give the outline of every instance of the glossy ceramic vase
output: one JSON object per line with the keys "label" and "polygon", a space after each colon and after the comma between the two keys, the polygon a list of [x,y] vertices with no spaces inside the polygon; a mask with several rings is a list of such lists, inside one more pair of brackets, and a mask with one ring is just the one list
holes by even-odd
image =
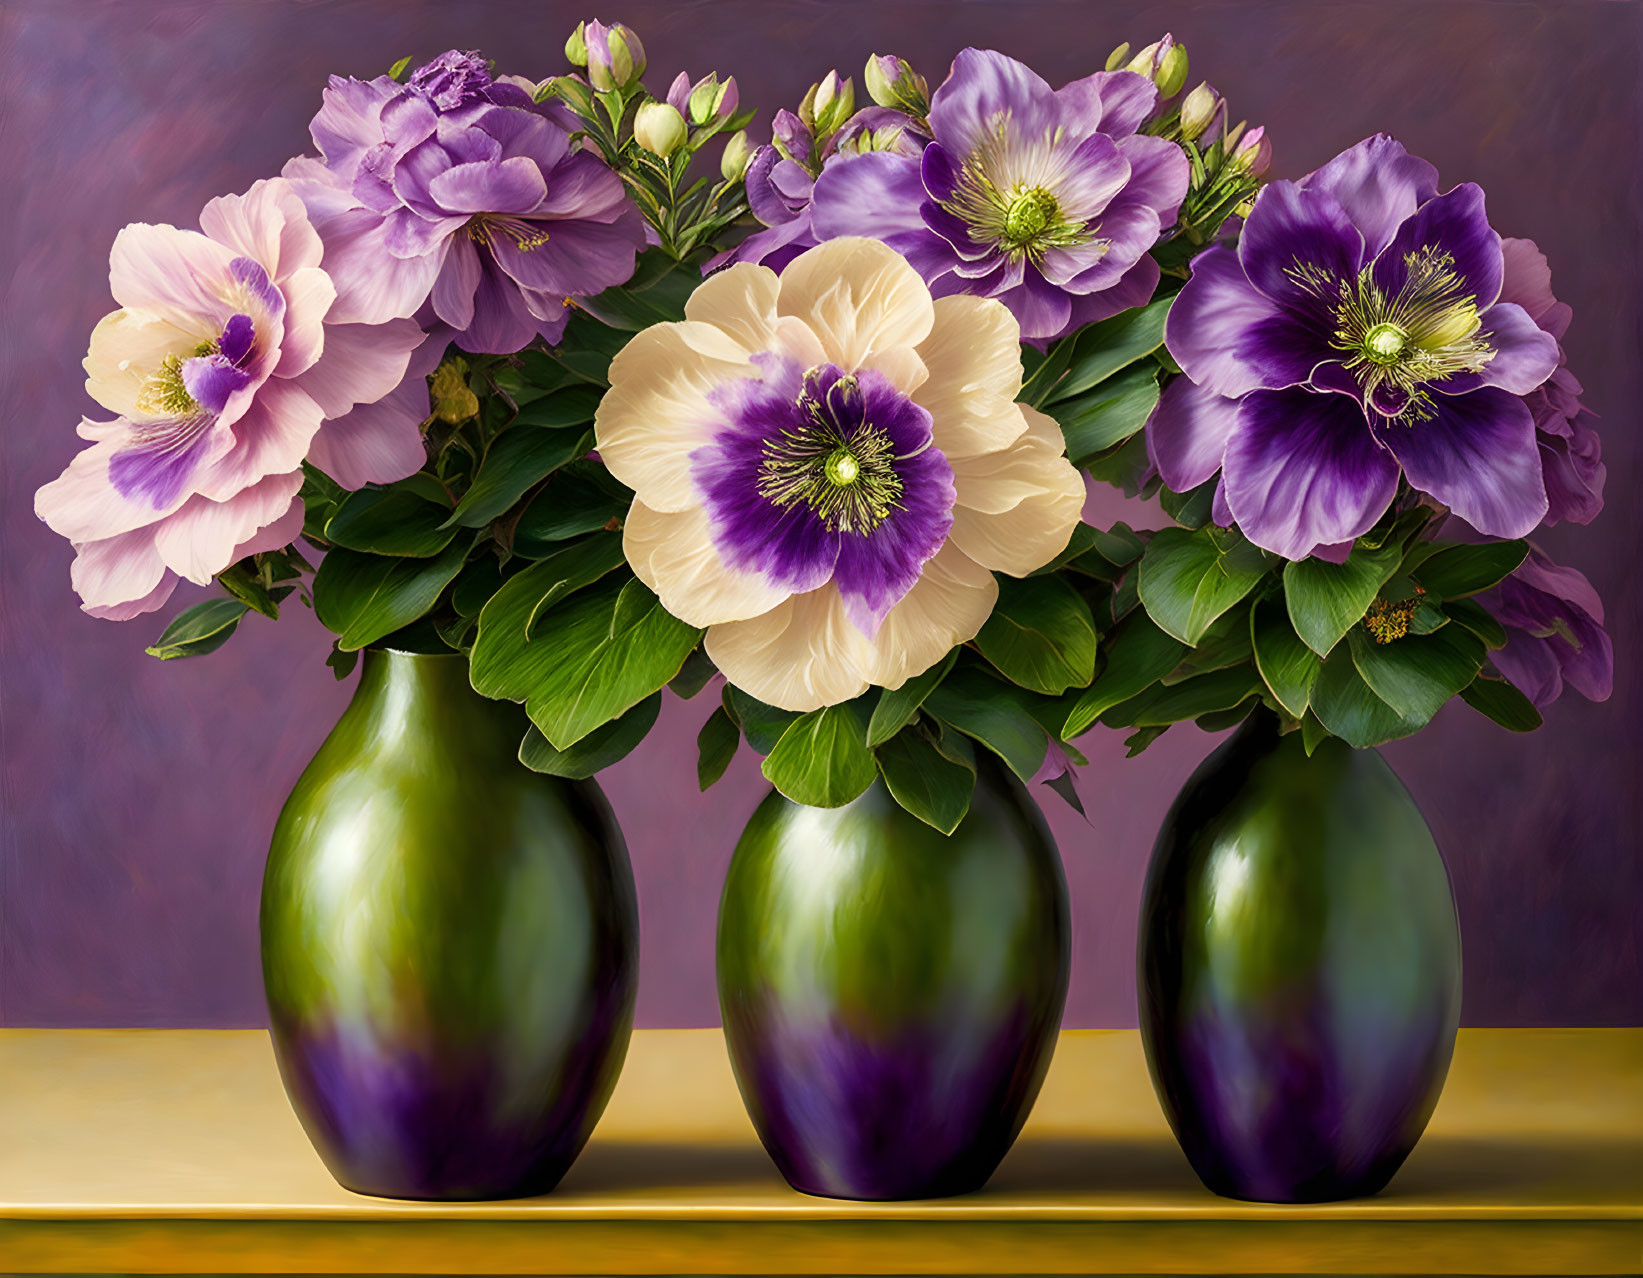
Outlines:
{"label": "glossy ceramic vase", "polygon": [[1307,758],[1299,732],[1279,735],[1275,718],[1252,718],[1197,769],[1170,810],[1156,844],[1145,887],[1138,946],[1140,1017],[1147,1057],[1162,1106],[1188,1159],[1208,1189],[1226,1197],[1271,1202],[1320,1202],[1369,1195],[1384,1187],[1416,1144],[1433,1112],[1452,1057],[1461,1000],[1460,939],[1448,876],[1427,824],[1404,786],[1379,754],[1328,738]]}
{"label": "glossy ceramic vase", "polygon": [[977,1189],[988,1179],[1013,1142],[1034,1102],[1051,1059],[1067,989],[1070,929],[1065,881],[1058,853],[1042,817],[1018,781],[984,761],[969,815],[946,837],[903,810],[880,784],[837,810],[798,806],[774,792],[758,808],[738,843],[723,891],[717,945],[720,1005],[732,1066],[754,1126],[783,1176],[796,1190],[840,1199],[887,1200],[948,1196]]}
{"label": "glossy ceramic vase", "polygon": [[368,650],[352,702],[298,782],[278,821],[264,881],[261,915],[262,959],[274,1049],[287,1094],[316,1149],[339,1183],[357,1192],[397,1198],[474,1199],[526,1196],[550,1190],[577,1156],[609,1098],[627,1049],[636,993],[637,901],[624,841],[597,786],[534,774],[516,760],[526,723],[518,706],[483,699],[470,689],[465,658]]}

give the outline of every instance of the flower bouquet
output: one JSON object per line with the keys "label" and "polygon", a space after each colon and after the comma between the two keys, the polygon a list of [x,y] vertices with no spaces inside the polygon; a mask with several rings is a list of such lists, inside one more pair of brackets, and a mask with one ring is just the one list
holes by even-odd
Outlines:
{"label": "flower bouquet", "polygon": [[[1454,695],[1511,730],[1531,729],[1564,685],[1606,697],[1613,658],[1592,587],[1525,539],[1542,524],[1590,521],[1602,504],[1600,447],[1560,344],[1570,318],[1532,241],[1500,238],[1474,184],[1441,191],[1435,170],[1385,135],[1364,140],[1302,180],[1265,183],[1273,147],[1206,83],[1186,92],[1187,52],[1168,36],[1057,89],[1006,55],[966,48],[935,90],[901,57],[869,57],[863,87],[830,72],[754,146],[733,77],[679,75],[656,97],[634,32],[588,21],[566,43],[569,72],[533,82],[458,51],[369,80],[332,78],[311,128],[314,154],[201,211],[198,230],[127,226],[110,255],[115,310],[91,334],[87,391],[113,418],[80,423],[89,445],[36,499],[39,516],[74,543],[73,585],[92,615],[124,621],[164,607],[181,579],[221,591],[178,612],[148,651],[165,660],[212,652],[248,617],[302,604],[336,636],[329,662],[342,679],[365,652],[358,695],[281,816],[264,890],[264,964],[281,1072],[310,1133],[343,1183],[385,1194],[468,1198],[549,1188],[578,1152],[614,1083],[632,1015],[635,913],[625,850],[592,778],[644,740],[665,695],[720,691],[698,738],[704,790],[746,740],[774,788],[736,851],[720,917],[720,994],[736,1072],[766,1146],[794,1185],[853,1198],[959,1192],[983,1183],[1018,1131],[1046,1069],[1068,979],[1067,906],[1059,859],[1024,784],[1045,779],[1074,804],[1075,739],[1096,724],[1128,730],[1133,753],[1179,721],[1239,730],[1187,786],[1160,839],[1143,918],[1142,1003],[1160,1096],[1202,1176],[1220,1191],[1258,1197],[1335,1197],[1384,1184],[1425,1124],[1452,1045],[1459,988],[1453,902],[1426,825],[1371,747],[1417,731]],[[1236,978],[1196,924],[1238,890],[1250,922],[1235,944],[1286,955]],[[1088,479],[1158,502],[1160,528],[1083,523]],[[1387,937],[1402,943],[1405,992],[1347,1007],[1388,960]],[[1385,1119],[1350,1132],[1314,1096],[1346,1090]],[[1248,1101],[1247,1077],[1285,1069],[1303,1088]],[[478,1133],[406,1117],[459,1103]],[[1368,841],[1408,853],[1377,870],[1357,852]],[[362,967],[398,974],[367,992]]]}

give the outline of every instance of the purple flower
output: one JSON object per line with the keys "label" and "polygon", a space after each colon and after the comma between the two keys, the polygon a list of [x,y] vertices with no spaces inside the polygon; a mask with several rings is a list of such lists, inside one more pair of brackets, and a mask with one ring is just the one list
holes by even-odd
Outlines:
{"label": "purple flower", "polygon": [[1586,577],[1575,569],[1558,566],[1538,548],[1532,548],[1522,565],[1483,601],[1508,630],[1509,642],[1491,658],[1499,671],[1541,708],[1558,698],[1565,683],[1593,702],[1607,700],[1613,688],[1613,654],[1611,640],[1602,627],[1604,615],[1601,601]]}
{"label": "purple flower", "polygon": [[1382,134],[1365,140],[1300,182],[1273,182],[1258,197],[1235,250],[1216,246],[1194,260],[1192,278],[1175,301],[1165,330],[1169,350],[1186,374],[1172,382],[1147,428],[1149,451],[1166,484],[1181,492],[1222,473],[1221,507],[1254,543],[1294,560],[1352,540],[1370,530],[1394,499],[1401,476],[1490,537],[1523,537],[1549,509],[1533,415],[1523,397],[1540,388],[1558,367],[1557,341],[1519,304],[1501,300],[1505,268],[1500,237],[1488,226],[1482,189],[1468,183],[1438,196],[1436,171]]}
{"label": "purple flower", "polygon": [[517,83],[493,79],[477,54],[450,52],[415,71],[403,87],[385,76],[369,82],[333,78],[310,129],[323,160],[301,157],[285,166],[325,243],[325,265],[340,293],[332,319],[368,323],[415,316],[443,342],[453,340],[473,352],[513,353],[539,336],[555,342],[567,321],[566,301],[627,280],[644,240],[642,218],[627,199],[621,181],[595,153],[574,149],[567,128]]}
{"label": "purple flower", "polygon": [[818,239],[857,234],[880,239],[906,256],[939,296],[960,293],[997,297],[1018,317],[1024,338],[1041,345],[1081,326],[1149,300],[1160,274],[1148,252],[1174,220],[1188,188],[1189,166],[1178,145],[1135,133],[1156,104],[1158,89],[1145,77],[1129,71],[1099,73],[1054,90],[1026,66],[997,52],[966,49],[957,56],[947,81],[935,92],[928,117],[935,140],[917,158],[893,152],[864,155],[847,165],[829,166],[816,181],[812,222]]}
{"label": "purple flower", "polygon": [[[1564,365],[1565,354],[1559,344],[1557,369],[1548,381],[1525,397],[1535,421],[1549,506],[1544,523],[1549,526],[1563,520],[1586,525],[1602,508],[1606,469],[1602,463],[1599,437],[1588,421],[1596,416],[1580,404],[1581,384]],[[1531,240],[1503,239],[1504,277],[1500,300],[1519,304],[1544,331],[1560,341],[1573,316],[1570,308],[1553,297],[1547,260]]]}

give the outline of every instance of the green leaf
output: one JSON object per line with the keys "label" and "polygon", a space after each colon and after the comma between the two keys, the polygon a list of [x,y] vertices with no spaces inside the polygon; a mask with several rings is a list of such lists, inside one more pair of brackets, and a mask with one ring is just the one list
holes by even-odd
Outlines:
{"label": "green leaf", "polygon": [[1448,546],[1433,552],[1412,571],[1415,579],[1430,592],[1445,600],[1459,598],[1484,591],[1496,585],[1520,565],[1528,553],[1528,542],[1520,540]]}
{"label": "green leaf", "polygon": [[230,638],[249,608],[244,602],[230,598],[212,598],[187,608],[172,619],[154,645],[145,649],[146,653],[163,661],[203,655],[217,649]]}
{"label": "green leaf", "polygon": [[698,762],[697,766],[699,789],[704,792],[720,779],[733,759],[741,740],[740,730],[721,704],[709,717],[698,734]]}
{"label": "green leaf", "polygon": [[722,702],[735,723],[739,726],[754,751],[761,755],[768,755],[791,724],[799,718],[798,712],[784,710],[768,705],[728,683],[722,697]]}
{"label": "green leaf", "polygon": [[1508,636],[1502,623],[1482,605],[1471,598],[1445,601],[1441,610],[1454,622],[1464,627],[1483,641],[1488,648],[1497,650],[1506,646]]}
{"label": "green leaf", "polygon": [[1301,720],[1300,726],[1304,751],[1309,758],[1314,754],[1318,746],[1331,735],[1328,730],[1317,717],[1315,713],[1309,710]]}
{"label": "green leaf", "polygon": [[1081,459],[1078,466],[1096,480],[1114,486],[1132,498],[1143,495],[1157,482],[1155,477],[1149,484],[1147,477],[1152,470],[1143,433],[1137,433],[1121,444],[1097,456]]}
{"label": "green leaf", "polygon": [[1173,685],[1154,685],[1137,696],[1110,709],[1102,715],[1101,722],[1110,727],[1146,727],[1163,726],[1236,707],[1261,690],[1261,681],[1252,666],[1242,665],[1195,677]]}
{"label": "green leaf", "polygon": [[1165,511],[1177,524],[1190,529],[1199,529],[1212,522],[1214,492],[1219,482],[1217,477],[1181,494],[1167,488],[1160,488],[1159,502]]}
{"label": "green leaf", "polygon": [[325,523],[350,493],[334,480],[308,462],[302,462],[304,481],[299,494],[305,506],[304,536],[323,541]]}
{"label": "green leaf", "polygon": [[625,563],[619,535],[602,534],[570,545],[508,579],[480,610],[482,641],[487,627],[497,639],[505,629],[510,639],[524,644],[540,615],[564,597],[591,585]]}
{"label": "green leaf", "polygon": [[1235,531],[1208,527],[1194,531],[1170,527],[1156,532],[1139,564],[1139,593],[1142,604],[1160,627],[1189,645],[1196,644],[1215,619],[1247,595],[1268,571],[1268,563],[1261,551]]}
{"label": "green leaf", "polygon": [[1259,602],[1251,612],[1251,636],[1256,666],[1267,686],[1283,709],[1298,720],[1305,716],[1312,691],[1321,670],[1322,660],[1296,635],[1282,598],[1273,596]]}
{"label": "green leaf", "polygon": [[1026,374],[1019,400],[1037,408],[1051,394],[1069,366],[1073,355],[1075,340],[1070,338],[1052,345],[1045,354],[1029,346],[1022,348],[1023,369]]}
{"label": "green leaf", "polygon": [[1121,622],[1103,648],[1104,665],[1100,674],[1074,705],[1060,734],[1063,739],[1072,739],[1087,731],[1108,709],[1137,695],[1172,671],[1187,650],[1185,645],[1159,628],[1145,612],[1137,611]]}
{"label": "green leaf", "polygon": [[443,493],[433,476],[419,474],[404,482],[387,487],[366,489],[349,494],[325,524],[324,539],[344,548],[383,555],[426,558],[436,556],[456,537],[458,529],[444,524],[451,511],[449,505],[430,500],[426,484]]}
{"label": "green leaf", "polygon": [[1072,359],[1065,377],[1054,387],[1050,397],[1052,403],[1078,396],[1161,347],[1168,313],[1175,299],[1171,295],[1131,309],[1088,327],[1078,334]]}
{"label": "green leaf", "polygon": [[1203,673],[1249,662],[1253,658],[1250,614],[1255,600],[1247,596],[1219,618],[1205,633],[1197,644],[1186,653],[1179,667],[1161,680],[1166,686]]}
{"label": "green leaf", "polygon": [[950,675],[925,698],[924,709],[930,714],[987,747],[1000,757],[1023,782],[1029,782],[1044,760],[1048,747],[1048,734],[1013,694],[1010,686],[976,669],[963,669]]}
{"label": "green leaf", "polygon": [[604,529],[614,520],[626,518],[634,495],[611,476],[604,466],[596,462],[577,460],[556,471],[541,492],[534,496],[514,527],[512,546],[515,553],[534,559],[553,552],[565,540]]}
{"label": "green leaf", "polygon": [[520,747],[519,760],[534,771],[572,779],[586,779],[626,757],[643,740],[655,723],[659,713],[661,697],[658,693],[647,698],[616,719],[594,730],[566,750],[556,749],[536,727],[531,727]]}
{"label": "green leaf", "polygon": [[909,727],[878,748],[876,754],[879,769],[892,796],[900,805],[919,819],[946,835],[952,834],[968,811],[976,779],[973,761],[969,766],[956,762],[943,753],[918,729]]}
{"label": "green leaf", "polygon": [[855,708],[849,703],[825,707],[800,716],[785,731],[762,765],[763,774],[780,792],[795,803],[824,808],[840,807],[863,794],[878,776],[873,756],[865,744],[864,727]]}
{"label": "green leaf", "polygon": [[271,590],[264,586],[254,559],[247,559],[231,566],[216,576],[217,583],[234,599],[265,616],[277,620],[279,613],[278,603],[291,588]]}
{"label": "green leaf", "polygon": [[1543,720],[1539,710],[1519,689],[1504,680],[1480,677],[1461,691],[1460,695],[1466,703],[1501,726],[1515,732],[1532,731],[1542,726]]}
{"label": "green leaf", "polygon": [[1426,719],[1406,719],[1380,699],[1359,674],[1348,648],[1338,647],[1325,661],[1310,701],[1311,710],[1329,731],[1355,747],[1366,748],[1411,735],[1424,726]]}
{"label": "green leaf", "polygon": [[344,650],[334,642],[325,663],[333,672],[335,679],[340,681],[348,677],[355,667],[359,659],[358,649]]}
{"label": "green leaf", "polygon": [[515,426],[492,442],[468,491],[443,526],[483,527],[513,506],[523,494],[548,475],[586,453],[593,445],[593,431],[580,432]]}
{"label": "green leaf", "polygon": [[700,693],[718,672],[716,666],[700,646],[691,653],[669,686],[680,698],[688,700]]}
{"label": "green leaf", "polygon": [[1395,543],[1371,552],[1355,546],[1346,562],[1338,565],[1315,557],[1287,564],[1282,575],[1290,621],[1299,637],[1320,657],[1328,655],[1342,636],[1362,619],[1384,584],[1398,571],[1402,548]]}
{"label": "green leaf", "polygon": [[935,666],[909,679],[898,689],[884,691],[871,715],[866,740],[869,747],[876,747],[890,740],[915,718],[926,699],[952,669],[959,656],[959,649],[955,648]]}
{"label": "green leaf", "polygon": [[660,249],[652,249],[641,255],[633,276],[623,285],[612,287],[596,295],[577,299],[579,307],[608,327],[637,333],[655,324],[683,320],[685,302],[701,281],[700,264],[693,261],[677,261]]}
{"label": "green leaf", "polygon": [[471,682],[482,695],[524,702],[530,718],[554,747],[564,750],[668,684],[701,637],[701,632],[670,616],[644,584],[624,573],[577,591],[556,605],[540,627],[530,631],[534,590],[510,593],[528,572],[510,581],[480,614],[480,632],[471,656]]}
{"label": "green leaf", "polygon": [[324,555],[312,587],[315,612],[321,622],[336,635],[342,649],[361,649],[426,614],[463,567],[469,548],[469,538],[453,542],[435,558],[395,558],[335,548]]}
{"label": "green leaf", "polygon": [[1019,685],[1053,697],[1073,686],[1084,687],[1093,678],[1097,636],[1089,606],[1062,577],[1013,578],[1001,575],[997,606],[974,640],[978,649],[996,668]]}
{"label": "green leaf", "polygon": [[597,388],[584,386],[568,386],[521,409],[513,423],[514,427],[562,428],[578,426],[592,422],[603,392]]}
{"label": "green leaf", "polygon": [[463,569],[453,585],[451,599],[453,608],[461,617],[477,617],[484,605],[500,588],[506,578],[502,566],[494,554],[483,554]]}
{"label": "green leaf", "polygon": [[1349,651],[1359,674],[1377,696],[1401,716],[1425,722],[1478,675],[1485,653],[1483,642],[1461,627],[1446,627],[1428,635],[1408,635],[1383,645],[1361,628],[1354,629],[1348,636]]}
{"label": "green leaf", "polygon": [[1160,395],[1155,366],[1144,362],[1118,374],[1077,398],[1058,401],[1047,409],[1062,427],[1067,454],[1075,466],[1084,466],[1096,460],[1098,455],[1125,442],[1141,430],[1157,403]]}

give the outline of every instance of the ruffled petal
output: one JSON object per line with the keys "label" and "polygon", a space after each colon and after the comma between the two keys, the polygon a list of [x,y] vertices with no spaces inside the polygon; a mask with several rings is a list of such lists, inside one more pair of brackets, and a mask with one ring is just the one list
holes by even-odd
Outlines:
{"label": "ruffled petal", "polygon": [[1396,456],[1412,485],[1436,498],[1481,533],[1491,537],[1514,538],[1525,536],[1539,524],[1548,507],[1532,414],[1521,399],[1491,386],[1462,396],[1433,396],[1434,417],[1427,421],[1386,425],[1377,434]]}
{"label": "ruffled petal", "polygon": [[192,489],[212,501],[226,501],[267,476],[284,474],[298,470],[325,416],[317,401],[294,382],[275,378],[263,384],[251,406],[233,426],[234,448],[200,471]]}
{"label": "ruffled petal", "polygon": [[917,349],[929,376],[910,396],[932,415],[934,442],[949,459],[999,452],[1026,431],[1026,422],[1014,401],[1022,386],[1019,323],[1005,306],[993,299],[956,295],[937,299],[933,305],[934,319],[930,335]]}
{"label": "ruffled petal", "polygon": [[226,195],[209,201],[199,215],[202,232],[238,255],[247,256],[262,264],[277,284],[300,269],[320,266],[324,247],[297,192],[285,178],[280,177],[256,181],[243,195]]}
{"label": "ruffled petal", "polygon": [[399,258],[389,253],[386,246],[387,224],[380,214],[358,207],[318,220],[325,249],[322,264],[338,290],[338,297],[328,317],[332,322],[382,323],[393,318],[411,318],[425,302],[443,263],[448,245],[443,241],[436,250],[423,257]]}
{"label": "ruffled petal", "polygon": [[916,347],[929,336],[935,317],[929,289],[907,262],[891,248],[875,240],[853,237],[830,241],[800,256],[786,267],[779,280],[778,313],[799,318],[816,334],[831,361],[847,371],[856,370],[872,353],[899,346]]}
{"label": "ruffled petal", "polygon": [[154,548],[169,570],[196,584],[205,584],[236,561],[239,547],[288,514],[304,481],[300,469],[289,474],[269,476],[220,503],[197,495],[153,529]]}
{"label": "ruffled petal", "polygon": [[353,490],[369,483],[387,484],[402,479],[419,470],[427,459],[420,428],[431,412],[424,372],[412,372],[398,387],[375,402],[361,404],[345,414],[324,423],[310,445],[308,460],[344,487]]}
{"label": "ruffled petal", "polygon": [[169,596],[176,583],[175,575],[168,573],[154,543],[154,529],[145,526],[110,538],[78,544],[70,572],[72,589],[82,598],[82,609],[103,619],[124,620],[159,607]]}
{"label": "ruffled petal", "polygon": [[[953,59],[950,74],[932,97],[929,118],[934,134],[947,149],[964,155],[971,152],[988,139],[1000,115],[1017,122],[1060,123],[1060,106],[1050,85],[1024,64],[997,51],[965,48]],[[1114,88],[1114,113],[1121,112],[1122,85]],[[1083,92],[1074,89],[1072,105],[1081,105]]]}
{"label": "ruffled petal", "polygon": [[960,261],[952,246],[929,226],[925,213],[926,195],[919,158],[887,153],[871,153],[829,164],[817,180],[807,218],[796,223],[799,228],[808,228],[819,242],[852,236],[867,236],[885,243],[900,253],[925,280],[933,281],[952,269]]}
{"label": "ruffled petal", "polygon": [[1377,445],[1358,403],[1344,395],[1290,389],[1254,392],[1242,401],[1237,427],[1223,457],[1227,502],[1238,526],[1253,543],[1291,560],[1305,559],[1319,548],[1354,539],[1371,529],[1396,495],[1399,467],[1392,455]]}
{"label": "ruffled petal", "polygon": [[1501,303],[1491,307],[1483,318],[1483,328],[1494,354],[1479,372],[1463,374],[1433,383],[1431,389],[1450,395],[1468,392],[1480,386],[1495,386],[1517,395],[1527,395],[1541,385],[1556,371],[1561,355],[1556,339],[1540,328],[1523,308],[1515,304]]}
{"label": "ruffled petal", "polygon": [[1395,296],[1404,286],[1410,270],[1409,259],[1424,248],[1446,255],[1464,283],[1464,292],[1474,298],[1480,312],[1493,306],[1500,293],[1504,276],[1504,263],[1500,236],[1489,225],[1482,188],[1469,182],[1424,203],[1398,230],[1387,247],[1374,260],[1373,279],[1388,296]]}
{"label": "ruffled petal", "polygon": [[949,461],[953,469],[956,495],[951,540],[958,549],[983,567],[1021,578],[1048,563],[1066,547],[1080,518],[1087,494],[1081,474],[1066,460],[1064,438],[1053,418],[1023,405],[1027,428],[1021,436],[1000,452]]}
{"label": "ruffled petal", "polygon": [[123,308],[149,311],[185,330],[201,328],[213,339],[235,309],[228,299],[234,291],[232,264],[239,254],[199,233],[169,226],[138,223],[124,227],[115,238],[110,257],[110,287],[115,298]]}
{"label": "ruffled petal", "polygon": [[279,357],[273,371],[274,376],[285,378],[297,376],[309,368],[320,358],[325,342],[324,320],[337,295],[329,274],[317,267],[303,267],[293,272],[281,285],[286,305]]}
{"label": "ruffled petal", "polygon": [[950,542],[925,564],[917,583],[885,617],[876,635],[874,663],[868,673],[873,684],[893,689],[940,662],[954,646],[973,639],[996,606],[998,587],[995,577]]}
{"label": "ruffled petal", "polygon": [[1437,195],[1437,170],[1425,160],[1410,154],[1390,135],[1378,134],[1343,152],[1299,183],[1302,188],[1328,194],[1344,209],[1364,238],[1366,258],[1372,258],[1384,249],[1398,229],[1425,202]]}
{"label": "ruffled petal", "polygon": [[425,339],[420,327],[412,320],[396,320],[380,325],[326,325],[324,354],[298,381],[298,385],[316,401],[327,418],[341,417],[357,404],[375,403],[403,381],[411,355]]}
{"label": "ruffled petal", "polygon": [[629,510],[623,529],[624,554],[638,577],[657,594],[668,611],[691,626],[705,627],[757,617],[770,611],[791,595],[758,571],[743,571],[725,563],[715,543],[707,511],[699,507],[677,512],[656,512],[636,499]]}
{"label": "ruffled petal", "polygon": [[867,673],[877,665],[873,645],[848,618],[841,596],[833,586],[827,585],[806,594],[793,596],[761,616],[709,627],[703,644],[710,658],[732,684],[767,704],[791,711],[806,712],[850,700],[869,687]]}
{"label": "ruffled petal", "polygon": [[1355,278],[1365,259],[1364,240],[1350,218],[1333,196],[1320,190],[1304,190],[1294,182],[1273,182],[1261,191],[1240,235],[1238,254],[1248,280],[1266,296],[1309,315],[1318,311],[1322,303],[1291,274],[1297,266],[1320,273],[1327,280],[1347,280]]}
{"label": "ruffled petal", "polygon": [[1167,487],[1177,492],[1186,492],[1205,482],[1221,468],[1226,448],[1237,429],[1240,400],[1222,396],[1184,376],[1174,379],[1164,391],[1145,428],[1149,456]]}

